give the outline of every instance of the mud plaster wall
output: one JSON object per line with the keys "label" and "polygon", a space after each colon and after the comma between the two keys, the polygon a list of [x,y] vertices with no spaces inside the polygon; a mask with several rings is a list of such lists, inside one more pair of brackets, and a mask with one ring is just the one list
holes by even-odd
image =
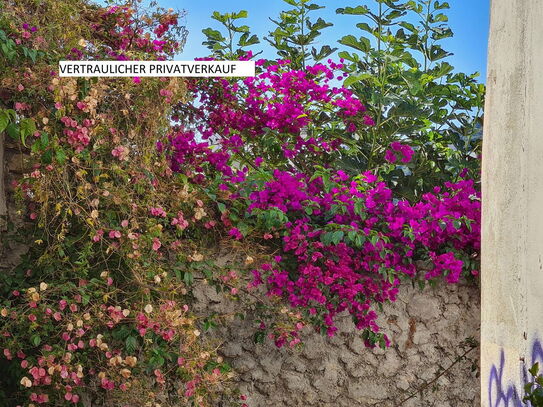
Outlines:
{"label": "mud plaster wall", "polygon": [[[340,331],[335,337],[329,338],[306,331],[303,349],[298,350],[278,349],[272,344],[253,344],[254,322],[250,319],[235,321],[218,333],[224,338],[223,353],[237,371],[242,392],[250,396],[247,402],[250,407],[291,407],[394,406],[426,383],[433,380],[442,369],[450,366],[461,352],[458,344],[468,337],[479,338],[479,289],[472,286],[450,286],[443,284],[433,288],[428,287],[421,292],[418,288],[404,287],[396,303],[385,307],[380,324],[391,339],[393,345],[387,350],[365,348],[346,317],[339,325]],[[478,349],[474,349],[466,360],[462,360],[420,395],[402,405],[408,407],[468,407],[479,406],[480,384],[471,368],[473,363],[478,363]],[[26,156],[13,144],[5,141],[3,167],[7,211],[11,221],[18,221],[10,183],[24,172]],[[196,293],[200,310],[208,307],[219,312],[235,311],[236,304],[227,302],[211,288],[200,290]],[[19,254],[24,251],[24,246],[2,246],[0,241],[0,272],[8,272],[16,263]],[[1,226],[0,235],[5,230]]]}

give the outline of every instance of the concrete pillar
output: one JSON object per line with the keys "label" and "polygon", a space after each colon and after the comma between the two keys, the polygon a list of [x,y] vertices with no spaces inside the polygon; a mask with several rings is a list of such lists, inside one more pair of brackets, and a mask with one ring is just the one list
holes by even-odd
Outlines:
{"label": "concrete pillar", "polygon": [[485,114],[483,158],[483,195],[481,357],[482,407],[522,406],[526,370],[536,361],[543,362],[541,343],[543,332],[543,0],[492,0],[487,83],[488,89]]}

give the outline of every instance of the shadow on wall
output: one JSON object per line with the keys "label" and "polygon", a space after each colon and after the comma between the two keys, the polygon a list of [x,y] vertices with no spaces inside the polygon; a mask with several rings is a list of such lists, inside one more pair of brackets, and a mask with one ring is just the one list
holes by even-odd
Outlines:
{"label": "shadow on wall", "polygon": [[[493,364],[489,375],[488,392],[489,407],[526,407],[527,405],[522,402],[524,391],[523,387],[528,381],[528,373],[526,362],[521,369],[520,374],[522,378],[522,387],[518,387],[511,383],[504,377],[505,353],[503,348],[500,355],[500,360],[499,367]],[[537,362],[543,364],[543,348],[539,339],[535,339],[532,345],[530,367]]]}

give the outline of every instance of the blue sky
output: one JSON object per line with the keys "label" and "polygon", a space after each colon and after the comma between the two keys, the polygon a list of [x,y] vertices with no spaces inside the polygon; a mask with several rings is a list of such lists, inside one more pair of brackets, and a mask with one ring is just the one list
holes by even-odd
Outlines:
{"label": "blue sky", "polygon": [[[267,17],[276,17],[281,10],[290,7],[281,0],[226,0],[160,0],[159,4],[165,8],[185,9],[188,13],[186,22],[189,33],[187,44],[179,59],[188,60],[207,55],[208,51],[201,43],[204,39],[201,29],[208,27],[219,28],[210,17],[213,11],[228,12],[232,11],[247,10],[249,14],[246,24],[250,26],[253,32],[261,37],[272,28],[272,24]],[[454,54],[449,61],[456,69],[467,73],[480,72],[481,76],[480,80],[484,81],[486,73],[487,42],[489,19],[489,0],[448,0],[452,8],[448,11],[449,23],[455,33],[455,37],[448,39],[444,48]],[[364,4],[372,4],[374,0],[319,0],[319,4],[326,6],[318,15],[333,23],[334,27],[328,28],[319,40],[321,45],[327,44],[333,46],[336,40],[347,34],[357,35],[358,30],[354,25],[360,21],[357,17],[335,15],[336,8]]]}

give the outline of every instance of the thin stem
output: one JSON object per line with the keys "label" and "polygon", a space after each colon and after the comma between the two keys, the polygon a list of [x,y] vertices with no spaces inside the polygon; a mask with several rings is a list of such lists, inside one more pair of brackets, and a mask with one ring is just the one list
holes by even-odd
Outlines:
{"label": "thin stem", "polygon": [[425,30],[426,28],[425,35],[425,39],[424,60],[424,71],[426,72],[428,68],[428,47],[429,27],[429,21],[431,13],[430,12],[430,6],[431,2],[427,0],[427,11],[425,25]]}
{"label": "thin stem", "polygon": [[467,355],[478,346],[472,346],[461,355],[457,357],[455,361],[446,369],[442,371],[439,375],[435,376],[432,380],[421,387],[412,393],[407,397],[398,403],[393,406],[395,407],[399,407],[403,405],[408,401],[413,398],[418,394],[422,392],[434,383],[441,377],[447,373]]}
{"label": "thin stem", "polygon": [[304,32],[305,12],[305,8],[303,3],[302,2],[301,9],[301,19],[300,23],[301,27],[301,42],[302,62],[301,60],[302,66],[302,68],[305,72],[305,37]]}

